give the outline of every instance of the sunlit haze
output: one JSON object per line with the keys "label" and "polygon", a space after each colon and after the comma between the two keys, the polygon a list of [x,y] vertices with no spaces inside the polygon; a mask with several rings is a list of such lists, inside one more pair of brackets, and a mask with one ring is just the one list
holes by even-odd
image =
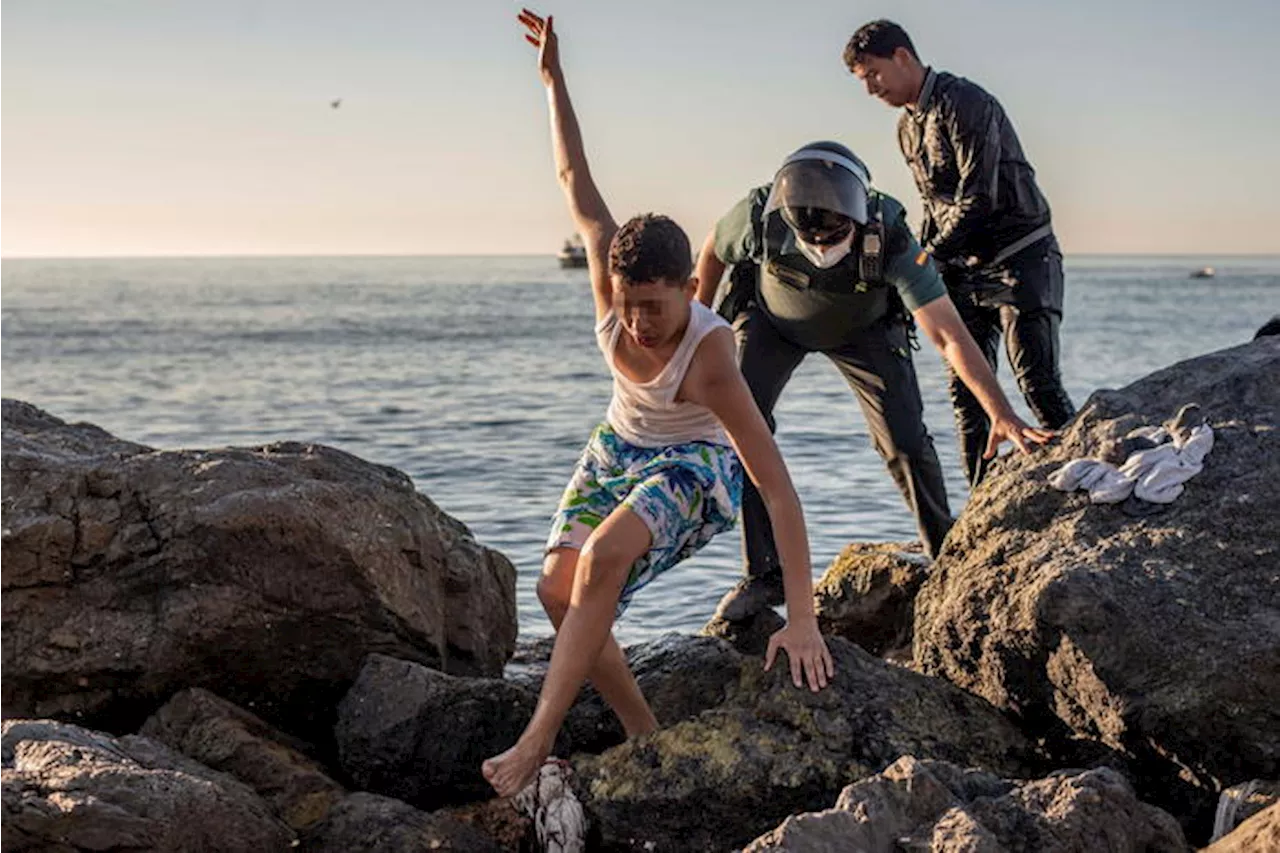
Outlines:
{"label": "sunlit haze", "polygon": [[[9,0],[3,4],[3,170],[2,251],[6,257],[261,254],[551,254],[572,229],[552,172],[545,97],[515,17],[520,4],[501,2],[250,2]],[[1280,251],[1280,111],[1275,110],[1280,4],[1274,0],[1201,1],[883,0],[879,2],[652,2],[636,4],[566,0],[538,10],[555,14],[565,67],[596,178],[618,219],[648,210],[672,214],[698,244],[715,220],[752,186],[766,181],[784,154],[813,138],[841,140],[865,158],[879,187],[902,200],[917,220],[919,198],[895,143],[896,111],[868,97],[840,60],[844,43],[857,26],[880,16],[897,20],[911,34],[925,62],[976,81],[998,97],[1011,117],[1051,204],[1066,253],[1266,253]]]}

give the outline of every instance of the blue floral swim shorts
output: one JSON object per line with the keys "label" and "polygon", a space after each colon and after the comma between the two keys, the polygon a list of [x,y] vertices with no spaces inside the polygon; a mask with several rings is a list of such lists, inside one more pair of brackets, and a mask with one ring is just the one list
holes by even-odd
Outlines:
{"label": "blue floral swim shorts", "polygon": [[592,532],[619,506],[626,506],[644,522],[652,534],[651,549],[632,566],[619,599],[615,615],[621,616],[636,591],[707,544],[715,535],[733,527],[741,507],[743,470],[735,451],[729,446],[699,441],[664,447],[639,447],[623,441],[606,422],[595,429],[581,457],[554,516],[546,551],[558,548],[581,549]]}

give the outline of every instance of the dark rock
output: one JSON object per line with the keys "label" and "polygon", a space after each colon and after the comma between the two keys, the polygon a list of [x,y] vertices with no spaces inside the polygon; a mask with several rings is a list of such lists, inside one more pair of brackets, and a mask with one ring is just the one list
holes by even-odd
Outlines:
{"label": "dark rock", "polygon": [[1265,810],[1280,801],[1280,782],[1264,780],[1251,780],[1224,790],[1220,798],[1214,821],[1213,840],[1217,840],[1231,833],[1234,829],[1257,813]]}
{"label": "dark rock", "polygon": [[274,816],[257,794],[239,782],[190,760],[147,738],[132,736],[116,738],[68,724],[44,720],[10,720],[3,723],[3,850],[8,851],[47,851],[53,853],[84,851],[128,851],[166,853],[265,853],[290,850],[295,834]]}
{"label": "dark rock", "polygon": [[1264,810],[1252,816],[1228,835],[1205,848],[1201,853],[1272,853],[1280,849],[1280,803],[1275,803]]}
{"label": "dark rock", "polygon": [[432,814],[441,817],[448,817],[471,827],[509,853],[532,853],[536,848],[532,821],[516,807],[512,798],[496,798],[438,810]]}
{"label": "dark rock", "polygon": [[929,574],[929,562],[918,542],[905,543],[855,543],[847,546],[826,571],[815,587],[815,604],[820,627],[823,632],[845,637],[873,654],[882,656],[902,650],[909,657],[913,629],[915,596]]}
{"label": "dark rock", "polygon": [[1255,339],[1271,336],[1275,336],[1280,335],[1280,315],[1276,315],[1261,326],[1255,334]]}
{"label": "dark rock", "polygon": [[229,774],[253,789],[268,803],[276,815],[296,831],[319,821],[345,793],[341,785],[328,777],[320,765],[303,754],[306,746],[273,729],[259,718],[198,687],[178,693],[145,723],[141,733],[213,769]]}
{"label": "dark rock", "polygon": [[395,799],[364,792],[347,795],[329,811],[326,817],[303,834],[301,849],[310,853],[431,853],[435,851],[457,851],[461,853],[503,853],[503,847],[468,825],[445,815],[428,814]]}
{"label": "dark rock", "polygon": [[[1179,816],[1193,841],[1206,840],[1220,783],[1280,775],[1280,543],[1275,530],[1280,493],[1280,338],[1270,338],[1172,366],[1118,391],[1097,392],[1053,447],[1033,455],[1002,458],[974,494],[916,600],[915,660],[925,672],[942,676],[1017,715],[1028,731],[1057,745],[1074,736],[1096,739],[1131,758],[1140,795]],[[1064,494],[1048,486],[1047,474],[1142,425],[1158,425],[1180,413],[1193,402],[1215,430],[1215,444],[1202,470],[1163,514],[1134,519],[1109,506],[1090,504],[1085,493]]]}
{"label": "dark rock", "polygon": [[[728,686],[736,683],[741,660],[731,647],[733,641],[726,638],[717,639],[704,628],[699,638],[670,633],[650,642],[637,644],[624,649],[624,654],[641,690],[661,725],[668,725],[696,714],[723,701]],[[620,722],[595,689],[588,683],[567,716],[564,726],[563,754],[582,751],[598,753],[626,739]],[[547,638],[522,647],[520,664],[508,667],[508,680],[538,694],[548,666],[554,638]],[[736,625],[718,620],[708,625],[722,624],[752,631],[752,625],[781,626],[782,620],[770,611]]]}
{"label": "dark rock", "polygon": [[479,771],[483,760],[512,746],[531,717],[537,695],[526,688],[497,679],[455,677],[406,661],[376,654],[369,657],[351,689],[339,705],[335,737],[342,767],[359,788],[388,795],[427,810],[491,797],[494,793]]}
{"label": "dark rock", "polygon": [[[669,724],[693,715],[717,704],[725,698],[727,688],[736,683],[743,660],[727,638],[704,634],[694,637],[671,632],[649,642],[635,644],[624,649],[627,662],[660,724]],[[535,693],[539,692],[549,663],[552,645],[549,638],[521,648],[519,664],[508,667],[508,680]],[[589,685],[574,710],[587,720],[612,713]],[[598,752],[590,745],[596,735],[574,738],[574,749]],[[782,619],[773,613],[776,622],[761,618],[760,623],[782,627]],[[606,725],[592,725],[592,730],[603,731]]]}
{"label": "dark rock", "polygon": [[871,775],[905,753],[987,767],[1013,776],[1029,773],[1035,762],[1034,750],[1018,731],[988,703],[938,679],[932,679],[880,660],[839,637],[828,641],[835,664],[835,679],[819,693],[793,686],[784,655],[767,674],[757,658],[745,658],[739,679],[719,706],[653,734],[635,738],[600,755],[575,757],[576,789],[605,846],[626,849],[720,851],[745,843],[792,813],[824,808],[848,782]]}
{"label": "dark rock", "polygon": [[714,637],[724,640],[737,651],[746,655],[760,656],[765,655],[771,636],[786,625],[786,620],[769,607],[740,621],[729,621],[719,617],[713,617],[699,632],[701,636]]}
{"label": "dark rock", "polygon": [[[372,654],[340,707],[335,734],[343,770],[362,788],[396,797],[427,810],[491,797],[494,792],[479,772],[482,761],[509,748],[518,738],[534,711],[542,673],[529,671],[521,683],[493,679],[453,677],[409,662]],[[737,683],[744,660],[721,640],[668,635],[650,643],[640,644],[627,649],[629,663],[660,724],[668,725],[719,704]],[[625,739],[616,717],[594,690],[586,690],[571,710],[553,752],[562,756],[581,751],[599,752]]]}
{"label": "dark rock", "polygon": [[465,527],[439,510],[402,473],[323,446],[285,443],[255,448],[159,452],[114,438],[92,425],[69,425],[26,403],[3,401],[3,703],[5,716],[52,716],[83,721],[113,731],[132,731],[171,695],[184,687],[202,686],[308,740],[329,736],[334,707],[370,651],[380,651],[459,673],[498,674],[513,648],[516,626],[513,566],[502,556],[477,544]]}
{"label": "dark rock", "polygon": [[1110,770],[1064,771],[1041,780],[1012,782],[981,771],[967,770],[945,762],[922,761],[906,755],[878,775],[846,787],[831,810],[794,816],[745,847],[744,853],[820,853],[856,850],[860,853],[896,853],[907,850],[928,850],[934,853],[1012,853],[1017,850],[1044,853],[1190,853],[1176,820],[1162,811],[1139,801],[1122,775]]}
{"label": "dark rock", "polygon": [[[668,726],[720,704],[737,684],[742,668],[752,664],[724,641],[711,637],[686,636],[673,633],[668,633],[650,642],[632,645],[626,651],[628,663],[660,726]],[[601,713],[613,714],[597,695],[582,704],[596,703]]]}
{"label": "dark rock", "polygon": [[536,690],[543,678],[554,648],[555,635],[530,640],[518,639],[512,656],[504,669],[503,677],[511,682]]}

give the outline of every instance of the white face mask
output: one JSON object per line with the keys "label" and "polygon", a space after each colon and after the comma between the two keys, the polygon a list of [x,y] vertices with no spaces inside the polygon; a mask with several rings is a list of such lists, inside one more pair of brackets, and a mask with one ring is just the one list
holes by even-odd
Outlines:
{"label": "white face mask", "polygon": [[835,265],[850,253],[855,230],[851,230],[847,236],[838,243],[827,246],[816,246],[797,239],[796,244],[801,254],[817,267],[821,269],[826,269]]}

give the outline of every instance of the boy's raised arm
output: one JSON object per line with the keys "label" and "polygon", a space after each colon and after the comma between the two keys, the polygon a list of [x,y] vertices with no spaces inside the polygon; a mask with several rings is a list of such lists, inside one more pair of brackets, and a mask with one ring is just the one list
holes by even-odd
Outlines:
{"label": "boy's raised arm", "polygon": [[551,15],[544,19],[528,9],[522,9],[517,19],[527,28],[525,39],[539,49],[538,62],[539,72],[548,94],[553,147],[557,176],[578,232],[582,238],[587,252],[598,318],[609,310],[611,303],[611,289],[608,273],[608,248],[617,227],[590,173],[579,127],[570,99],[559,59],[558,42]]}

